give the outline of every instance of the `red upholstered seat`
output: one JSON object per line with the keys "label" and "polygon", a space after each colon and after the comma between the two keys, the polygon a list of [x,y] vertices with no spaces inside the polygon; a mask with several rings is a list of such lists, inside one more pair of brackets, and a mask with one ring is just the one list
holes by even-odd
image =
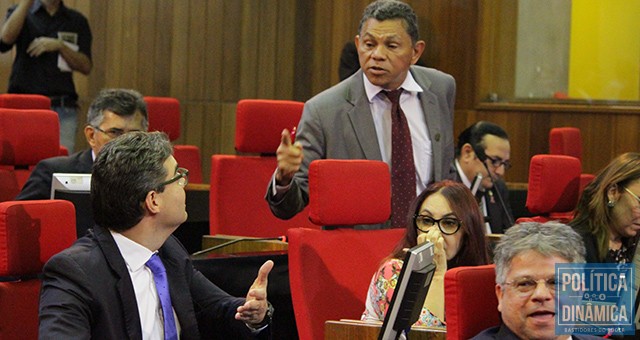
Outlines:
{"label": "red upholstered seat", "polygon": [[10,201],[0,203],[0,276],[3,280],[0,284],[0,339],[38,339],[38,313],[40,282],[37,278],[47,260],[53,255],[66,248],[72,244],[76,238],[75,215],[73,204],[67,201],[59,200],[46,200],[42,201]]}
{"label": "red upholstered seat", "polygon": [[42,109],[49,110],[51,107],[51,103],[50,99],[46,96],[37,94],[12,94],[6,93],[4,94],[0,94],[0,108],[28,109]]}
{"label": "red upholstered seat", "polygon": [[581,160],[582,158],[582,144],[581,133],[579,129],[574,127],[560,127],[558,128],[552,128],[549,133],[549,153],[551,154],[566,155],[575,157]]}
{"label": "red upholstered seat", "polygon": [[53,157],[59,155],[59,125],[57,112],[49,110],[27,110],[0,108],[0,202],[14,199],[28,178],[32,168],[42,159]]}
{"label": "red upholstered seat", "polygon": [[573,216],[573,210],[576,206],[579,198],[581,164],[579,159],[570,156],[556,155],[535,155],[531,160],[529,172],[528,191],[526,203],[526,207],[531,213],[541,215],[533,218],[520,218],[517,222],[533,221],[538,222],[545,222],[551,220],[558,220],[564,223],[568,222]]}
{"label": "red upholstered seat", "polygon": [[381,161],[359,160],[333,160],[325,159],[312,162],[309,169],[309,217],[314,224],[322,226],[365,224],[371,224],[384,222],[389,219],[391,190],[389,165]]}
{"label": "red upholstered seat", "polygon": [[498,303],[495,291],[495,264],[481,266],[459,267],[448,270],[445,274],[445,309],[447,325],[447,340],[467,340],[487,328],[500,325],[500,315],[497,308]]}
{"label": "red upholstered seat", "polygon": [[[176,98],[168,97],[163,97],[145,96],[144,99],[147,105],[149,125],[148,131],[161,131],[166,133],[171,141],[175,141],[180,137],[181,131],[181,118],[180,103]],[[180,166],[189,169],[189,182],[194,183],[203,183],[202,164],[201,156],[199,148],[193,145],[174,145],[174,156]]]}
{"label": "red upholstered seat", "polygon": [[262,155],[215,155],[211,156],[210,205],[210,233],[258,237],[272,237],[284,235],[290,227],[315,227],[308,219],[308,214],[306,210],[287,220],[278,219],[272,214],[264,197],[266,192],[268,183],[277,166],[275,152],[279,144],[281,131],[297,125],[302,113],[303,103],[294,101],[248,99],[237,102],[235,146],[239,153],[257,153]]}
{"label": "red upholstered seat", "polygon": [[[289,245],[289,272],[291,292],[298,332],[300,339],[324,339],[324,324],[326,320],[359,319],[365,307],[366,296],[371,278],[381,264],[382,259],[389,255],[405,232],[404,228],[376,230],[357,230],[346,228],[331,230],[320,230],[305,228],[288,229]],[[390,211],[390,175],[388,166],[384,162],[361,160],[317,160],[311,163],[309,171],[309,210],[312,221],[318,225],[351,225],[371,223],[381,223],[389,219]]]}
{"label": "red upholstered seat", "polygon": [[364,310],[367,291],[372,277],[381,264],[382,259],[391,253],[395,245],[404,236],[404,229],[362,230],[347,229],[323,230],[304,228],[292,228],[287,233],[289,240],[289,270],[291,293],[298,332],[300,339],[324,339],[324,324],[326,320],[359,319]]}

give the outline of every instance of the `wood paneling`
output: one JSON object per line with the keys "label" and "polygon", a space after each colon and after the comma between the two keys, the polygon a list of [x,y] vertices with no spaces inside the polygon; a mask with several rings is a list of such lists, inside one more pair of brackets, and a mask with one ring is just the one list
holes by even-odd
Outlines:
{"label": "wood paneling", "polygon": [[[234,153],[235,103],[241,98],[263,98],[304,100],[337,83],[340,51],[344,43],[354,38],[362,11],[370,0],[91,0],[65,0],[65,4],[84,13],[89,20],[93,34],[93,70],[89,76],[75,75],[83,113],[92,99],[103,87],[131,87],[151,96],[171,96],[180,99],[182,110],[182,136],[175,143],[196,145],[201,148],[206,181],[209,177],[211,155],[215,153]],[[531,155],[548,150],[548,129],[557,126],[577,126],[583,131],[584,172],[595,172],[620,152],[639,149],[640,116],[630,111],[595,112],[588,109],[555,110],[478,106],[498,80],[506,84],[500,91],[507,93],[514,91],[504,79],[513,78],[513,39],[515,2],[508,0],[409,0],[418,15],[421,36],[428,44],[422,59],[426,64],[452,74],[457,82],[455,134],[479,119],[490,120],[504,126],[511,138],[514,167],[507,176],[508,181],[521,182],[527,181],[528,163]],[[0,55],[0,89],[6,89],[13,56],[11,52]],[[18,0],[0,0],[1,12]],[[85,137],[78,133],[78,148],[86,147]],[[486,15],[500,9],[504,15],[496,16]],[[84,113],[79,121],[85,122]]]}

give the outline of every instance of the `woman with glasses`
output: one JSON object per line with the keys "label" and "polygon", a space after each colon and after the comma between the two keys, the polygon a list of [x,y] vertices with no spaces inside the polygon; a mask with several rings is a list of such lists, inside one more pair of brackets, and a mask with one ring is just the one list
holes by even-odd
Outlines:
{"label": "woman with glasses", "polygon": [[640,234],[640,168],[640,153],[630,152],[621,155],[614,159],[602,170],[598,173],[593,181],[585,187],[577,206],[574,219],[569,223],[582,237],[586,248],[586,261],[591,263],[598,262],[631,263]]}
{"label": "woman with glasses", "polygon": [[393,295],[396,282],[401,271],[406,249],[428,241],[434,244],[436,270],[421,315],[415,325],[444,327],[444,274],[448,268],[488,264],[489,260],[484,232],[484,222],[475,198],[464,184],[446,180],[430,184],[414,201],[408,217],[405,235],[396,246],[392,253],[382,261],[382,265],[373,276],[366,300],[366,307],[361,320],[383,320]]}

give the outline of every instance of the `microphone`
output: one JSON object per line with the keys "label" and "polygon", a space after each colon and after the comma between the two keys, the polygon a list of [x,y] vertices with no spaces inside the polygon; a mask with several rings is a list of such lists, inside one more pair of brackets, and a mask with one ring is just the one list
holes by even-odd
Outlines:
{"label": "microphone", "polygon": [[287,237],[284,235],[276,237],[260,238],[239,238],[228,241],[224,243],[213,246],[193,253],[191,256],[195,256],[203,254],[214,250],[223,248],[236,243],[243,241],[264,241],[275,240],[283,242],[287,242]]}
{"label": "microphone", "polygon": [[[474,152],[478,158],[484,166],[494,187],[496,186],[496,181],[488,167],[486,162],[487,158],[483,148],[482,149],[476,145],[472,145]],[[509,223],[509,227],[514,226],[514,220],[507,208],[505,204],[499,189],[498,191],[496,188],[495,192],[501,207],[507,218]]]}
{"label": "microphone", "polygon": [[473,195],[475,196],[478,191],[478,190],[480,187],[483,177],[481,173],[477,173],[477,174],[471,184],[470,189]]}

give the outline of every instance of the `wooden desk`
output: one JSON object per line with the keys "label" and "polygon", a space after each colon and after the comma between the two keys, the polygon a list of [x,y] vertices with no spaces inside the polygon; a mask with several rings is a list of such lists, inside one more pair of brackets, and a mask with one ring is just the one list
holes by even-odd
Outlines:
{"label": "wooden desk", "polygon": [[[204,235],[202,238],[202,250],[217,246],[221,246],[220,249],[210,250],[205,253],[209,256],[213,254],[225,254],[248,253],[270,252],[279,251],[288,251],[288,244],[289,243],[277,240],[266,240],[250,237],[245,237],[230,235],[217,234],[215,235]],[[226,246],[222,246],[223,244],[229,244]],[[230,242],[235,241],[235,243]]]}
{"label": "wooden desk", "polygon": [[[374,340],[378,338],[382,323],[365,322],[358,320],[344,320],[334,321],[330,320],[325,322],[325,340]],[[411,340],[442,340],[446,339],[446,331],[440,328],[420,327],[414,326],[408,335]]]}

